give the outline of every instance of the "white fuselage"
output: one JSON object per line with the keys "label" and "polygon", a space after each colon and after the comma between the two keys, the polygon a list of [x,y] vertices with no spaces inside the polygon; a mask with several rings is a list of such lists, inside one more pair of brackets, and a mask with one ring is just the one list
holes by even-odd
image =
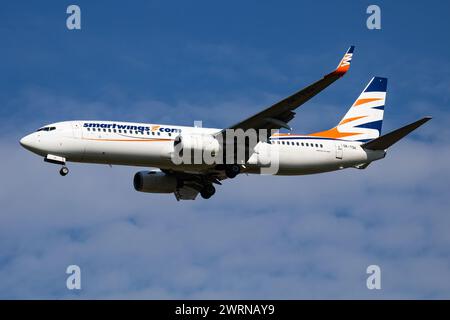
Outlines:
{"label": "white fuselage", "polygon": [[[44,157],[51,155],[63,158],[67,161],[89,163],[151,167],[157,167],[162,169],[193,172],[202,172],[206,166],[189,164],[175,165],[172,160],[171,155],[174,149],[174,139],[180,134],[201,134],[210,135],[221,131],[221,129],[149,124],[143,123],[131,123],[107,121],[67,121],[49,125],[43,128],[51,128],[35,132],[21,139],[21,144],[29,150]],[[274,174],[283,175],[297,175],[317,173],[338,170],[349,167],[356,167],[384,157],[385,151],[373,151],[363,149],[360,142],[331,139],[299,135],[275,135],[270,138],[269,144],[264,142],[266,148],[277,148],[278,162],[278,171]],[[249,173],[259,172],[261,164],[253,155],[246,164]]]}

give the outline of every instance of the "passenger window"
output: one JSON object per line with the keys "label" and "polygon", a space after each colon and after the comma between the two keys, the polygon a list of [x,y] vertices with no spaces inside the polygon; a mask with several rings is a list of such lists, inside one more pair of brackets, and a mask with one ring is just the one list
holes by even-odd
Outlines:
{"label": "passenger window", "polygon": [[306,143],[307,148],[309,145],[309,143]]}
{"label": "passenger window", "polygon": [[117,131],[120,133],[122,133],[122,130],[120,129]]}
{"label": "passenger window", "polygon": [[90,131],[90,128],[87,128],[87,131]]}
{"label": "passenger window", "polygon": [[103,132],[106,132],[106,129],[103,129]]}
{"label": "passenger window", "polygon": [[296,145],[299,146],[299,142],[297,142]]}
{"label": "passenger window", "polygon": [[160,136],[160,132],[158,132],[157,135]]}
{"label": "passenger window", "polygon": [[115,128],[113,131],[115,134],[117,132]]}
{"label": "passenger window", "polygon": [[152,132],[152,135],[155,135],[155,132]]}
{"label": "passenger window", "polygon": [[304,146],[304,143],[302,141],[301,146]]}
{"label": "passenger window", "polygon": [[318,147],[318,144],[315,144],[316,147]]}
{"label": "passenger window", "polygon": [[320,144],[320,147],[323,148],[323,146],[324,145]]}
{"label": "passenger window", "polygon": [[168,133],[169,136],[171,136],[171,133]]}

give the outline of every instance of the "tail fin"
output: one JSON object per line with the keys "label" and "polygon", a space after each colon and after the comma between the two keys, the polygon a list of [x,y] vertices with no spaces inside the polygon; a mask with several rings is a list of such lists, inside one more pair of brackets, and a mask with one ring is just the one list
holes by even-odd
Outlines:
{"label": "tail fin", "polygon": [[341,132],[351,133],[353,134],[345,139],[351,140],[366,141],[374,139],[380,136],[384,112],[387,84],[387,78],[374,77],[369,83],[337,126],[338,131]]}
{"label": "tail fin", "polygon": [[388,148],[397,142],[408,134],[422,125],[432,118],[428,116],[421,119],[413,123],[407,125],[375,139],[362,145],[363,148],[371,150],[384,150]]}
{"label": "tail fin", "polygon": [[337,139],[341,139],[364,142],[372,140],[380,136],[383,118],[386,95],[387,83],[387,78],[375,77],[371,80],[336,127],[326,131],[311,134],[311,136],[325,137]]}

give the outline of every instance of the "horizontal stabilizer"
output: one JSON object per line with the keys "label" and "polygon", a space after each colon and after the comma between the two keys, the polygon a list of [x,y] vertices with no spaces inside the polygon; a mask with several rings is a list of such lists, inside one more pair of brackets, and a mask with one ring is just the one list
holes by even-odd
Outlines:
{"label": "horizontal stabilizer", "polygon": [[384,150],[388,148],[410,133],[411,132],[419,127],[431,119],[431,117],[424,117],[424,118],[393,131],[387,134],[381,136],[362,145],[363,148],[371,150]]}

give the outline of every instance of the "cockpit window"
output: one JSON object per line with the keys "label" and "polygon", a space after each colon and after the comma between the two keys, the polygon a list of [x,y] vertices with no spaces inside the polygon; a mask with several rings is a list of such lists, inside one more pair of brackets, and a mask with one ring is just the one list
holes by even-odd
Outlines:
{"label": "cockpit window", "polygon": [[39,128],[37,131],[37,132],[42,131],[52,131],[56,129],[56,127],[41,127],[43,128]]}

